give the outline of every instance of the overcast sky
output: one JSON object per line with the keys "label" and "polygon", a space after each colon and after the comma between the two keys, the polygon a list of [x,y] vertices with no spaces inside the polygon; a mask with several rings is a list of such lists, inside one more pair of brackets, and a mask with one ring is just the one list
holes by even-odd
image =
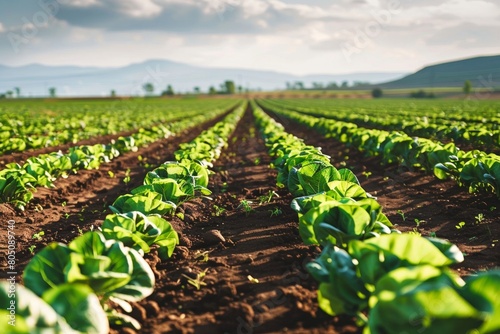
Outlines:
{"label": "overcast sky", "polygon": [[500,54],[500,0],[494,0],[259,0],[0,0],[0,65],[22,65],[32,63],[59,65],[119,66],[151,59],[168,59],[194,65],[275,70],[294,74],[368,72],[411,72],[429,64],[481,55]]}

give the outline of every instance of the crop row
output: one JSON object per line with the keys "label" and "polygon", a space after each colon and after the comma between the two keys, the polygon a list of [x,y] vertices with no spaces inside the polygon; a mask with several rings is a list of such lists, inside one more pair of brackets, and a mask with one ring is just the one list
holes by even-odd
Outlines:
{"label": "crop row", "polygon": [[54,242],[36,254],[26,267],[23,275],[25,287],[18,286],[16,291],[7,283],[0,284],[0,315],[7,317],[13,300],[15,305],[16,324],[13,328],[5,321],[0,324],[0,331],[7,333],[45,332],[62,333],[108,333],[110,324],[117,326],[129,326],[140,330],[140,324],[130,316],[118,311],[118,306],[126,312],[132,312],[131,302],[142,300],[153,292],[155,281],[153,272],[143,257],[154,246],[163,260],[171,256],[178,241],[178,235],[169,223],[161,215],[174,213],[176,205],[200,193],[204,195],[211,193],[207,188],[209,171],[207,166],[219,156],[221,148],[227,145],[227,140],[239,121],[245,109],[242,104],[236,110],[188,144],[183,145],[174,153],[178,161],[164,163],[146,175],[144,185],[134,189],[129,194],[118,197],[111,207],[114,213],[107,216],[99,231],[87,232],[66,245]]}
{"label": "crop row", "polygon": [[23,165],[16,163],[10,163],[0,173],[0,202],[4,203],[9,202],[21,209],[33,198],[32,190],[38,187],[54,187],[53,182],[60,177],[67,177],[70,172],[76,173],[80,169],[98,169],[102,163],[106,163],[118,156],[130,151],[134,151],[155,141],[162,138],[167,138],[174,134],[218,116],[225,110],[214,109],[209,112],[205,111],[166,125],[156,125],[148,129],[141,129],[137,132],[127,137],[120,137],[108,144],[83,145],[70,148],[65,155],[60,151],[29,158]]}
{"label": "crop row", "polygon": [[345,122],[350,122],[363,127],[381,129],[391,131],[401,131],[411,136],[415,136],[449,141],[450,140],[456,143],[473,145],[478,148],[496,148],[500,147],[500,130],[495,122],[482,115],[481,122],[449,121],[450,115],[442,115],[446,118],[437,118],[431,116],[437,111],[429,111],[424,115],[417,115],[407,112],[398,114],[384,108],[370,110],[351,108],[340,109],[336,106],[336,102],[325,101],[320,104],[311,104],[304,101],[280,101],[266,100],[265,103],[280,107],[282,107],[312,116],[327,118]]}
{"label": "crop row", "polygon": [[364,333],[499,333],[500,301],[497,297],[500,286],[500,271],[489,271],[470,278],[465,281],[449,269],[449,265],[463,261],[463,255],[456,246],[442,239],[424,237],[414,233],[402,234],[393,228],[391,223],[383,213],[380,204],[362,188],[353,173],[346,169],[338,170],[330,164],[329,158],[317,148],[307,145],[300,139],[285,132],[283,126],[264,113],[258,106],[253,105],[255,118],[271,155],[276,157],[274,165],[278,170],[278,185],[285,186],[295,197],[290,206],[299,214],[299,234],[306,245],[321,245],[322,253],[306,267],[312,277],[319,282],[318,297],[319,307],[332,316],[345,314],[357,317],[359,325],[364,326]]}
{"label": "crop row", "polygon": [[80,140],[137,129],[143,127],[151,127],[155,124],[163,124],[181,118],[193,116],[208,109],[227,110],[232,102],[227,100],[207,101],[201,103],[197,101],[174,101],[167,104],[147,101],[118,101],[113,103],[92,101],[83,102],[77,101],[54,102],[45,104],[25,102],[10,102],[0,106],[2,112],[0,116],[0,154],[54,146],[67,143],[75,143]]}
{"label": "crop row", "polygon": [[500,198],[500,156],[492,153],[487,153],[477,150],[465,152],[458,149],[453,143],[443,144],[429,139],[412,137],[402,133],[382,130],[361,128],[352,123],[311,116],[264,104],[272,110],[282,116],[293,120],[314,129],[326,137],[335,139],[372,156],[380,156],[384,164],[398,163],[407,167],[422,169],[429,173],[433,173],[438,179],[445,179],[450,177],[456,180],[459,185],[467,187],[472,194],[482,190],[493,192]]}

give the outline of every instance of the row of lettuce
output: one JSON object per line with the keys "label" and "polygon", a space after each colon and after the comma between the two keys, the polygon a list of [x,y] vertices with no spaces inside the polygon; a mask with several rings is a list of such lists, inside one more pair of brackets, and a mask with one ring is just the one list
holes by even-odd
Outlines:
{"label": "row of lettuce", "polygon": [[140,329],[140,323],[128,314],[132,309],[131,303],[144,299],[154,291],[155,279],[152,269],[143,256],[154,248],[160,258],[164,260],[170,257],[179,241],[177,233],[163,216],[173,214],[180,203],[200,195],[208,195],[209,168],[212,162],[218,158],[223,147],[227,146],[227,141],[243,114],[244,107],[241,103],[236,109],[211,128],[203,132],[190,143],[182,144],[175,154],[176,161],[166,162],[147,174],[142,185],[117,198],[111,206],[112,214],[108,215],[99,230],[85,233],[68,244],[52,243],[36,254],[26,267],[23,274],[24,286],[13,287],[8,283],[2,283],[0,291],[1,316],[6,319],[12,314],[9,308],[14,303],[15,327],[5,321],[0,323],[0,332],[5,333],[26,333],[30,332],[57,333],[108,333],[110,325],[114,327],[125,326]]}
{"label": "row of lettuce", "polygon": [[299,113],[266,101],[258,101],[262,106],[269,109],[283,117],[290,119],[313,129],[328,138],[333,138],[365,153],[371,156],[379,156],[384,164],[398,163],[409,168],[421,169],[433,174],[440,179],[452,178],[461,186],[467,187],[470,193],[476,193],[481,191],[493,192],[500,198],[500,156],[492,153],[488,153],[477,150],[469,151],[462,151],[453,143],[443,144],[430,139],[413,137],[401,132],[362,128],[353,123],[312,116]]}
{"label": "row of lettuce", "polygon": [[254,117],[271,155],[277,157],[273,164],[278,171],[277,184],[287,188],[295,197],[290,206],[299,214],[299,234],[306,245],[321,245],[323,251],[315,260],[307,265],[308,272],[319,282],[318,297],[319,307],[330,315],[346,314],[356,317],[360,326],[364,326],[364,333],[500,333],[500,271],[485,272],[464,281],[448,267],[463,260],[463,255],[456,246],[442,239],[423,237],[417,234],[403,234],[397,231],[383,213],[381,205],[361,187],[355,175],[348,169],[337,170],[330,162],[330,158],[318,148],[306,145],[301,139],[285,132],[284,127],[266,114],[257,105],[253,104]]}
{"label": "row of lettuce", "polygon": [[55,146],[68,143],[72,143],[93,137],[115,134],[140,128],[149,128],[156,124],[161,124],[174,119],[184,118],[186,113],[200,112],[208,107],[212,109],[227,109],[232,102],[225,100],[201,102],[193,100],[171,101],[167,102],[151,100],[141,101],[132,100],[112,101],[61,101],[52,102],[42,101],[17,101],[0,104],[0,154],[15,152],[22,152],[29,149],[35,149]]}
{"label": "row of lettuce", "polygon": [[65,178],[71,173],[76,173],[81,169],[98,169],[102,163],[108,163],[113,159],[128,152],[135,151],[156,141],[180,133],[186,129],[214,118],[224,113],[227,109],[205,109],[185,113],[182,119],[174,122],[159,124],[149,128],[142,128],[129,136],[121,137],[107,144],[83,145],[72,147],[65,153],[59,151],[28,158],[23,164],[15,163],[7,164],[4,169],[0,171],[0,203],[11,203],[21,210],[33,199],[33,191],[38,187],[54,187],[53,182],[59,178]]}
{"label": "row of lettuce", "polygon": [[466,144],[483,148],[498,148],[500,144],[500,132],[498,108],[498,102],[492,101],[475,101],[474,108],[462,108],[454,101],[433,101],[432,105],[421,105],[422,101],[373,101],[339,101],[322,99],[308,100],[269,100],[265,102],[282,106],[308,115],[333,119],[345,122],[350,122],[362,127],[383,129],[389,131],[401,131],[411,136],[415,136],[449,141],[450,140],[458,144]]}

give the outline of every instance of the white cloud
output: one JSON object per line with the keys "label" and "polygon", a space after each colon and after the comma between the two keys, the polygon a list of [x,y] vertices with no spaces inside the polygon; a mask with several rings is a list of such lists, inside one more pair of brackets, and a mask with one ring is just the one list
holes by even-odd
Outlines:
{"label": "white cloud", "polygon": [[5,30],[5,29],[2,23],[0,21],[0,33],[4,32]]}

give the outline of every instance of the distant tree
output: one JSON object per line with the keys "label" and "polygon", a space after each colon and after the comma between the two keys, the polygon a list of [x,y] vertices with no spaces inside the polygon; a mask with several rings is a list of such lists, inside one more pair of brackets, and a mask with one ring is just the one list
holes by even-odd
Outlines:
{"label": "distant tree", "polygon": [[380,88],[374,88],[371,93],[373,98],[378,98],[382,97],[383,93],[382,89]]}
{"label": "distant tree", "polygon": [[300,81],[296,81],[294,84],[294,89],[301,90],[303,90],[305,86],[304,87],[304,83]]}
{"label": "distant tree", "polygon": [[234,94],[236,91],[236,87],[234,81],[228,80],[224,82],[225,92],[227,94]]}
{"label": "distant tree", "polygon": [[348,81],[343,81],[341,84],[341,88],[348,88],[349,86],[349,85]]}
{"label": "distant tree", "polygon": [[294,88],[292,83],[288,82],[286,82],[286,90],[293,90]]}
{"label": "distant tree", "polygon": [[370,85],[370,83],[365,81],[354,81],[353,83],[353,87],[358,87]]}
{"label": "distant tree", "polygon": [[243,91],[243,87],[240,85],[238,85],[237,88],[238,93],[241,94]]}
{"label": "distant tree", "polygon": [[323,83],[319,82],[314,82],[312,83],[313,89],[320,90],[318,89],[323,89],[324,85],[323,87]]}
{"label": "distant tree", "polygon": [[14,90],[17,98],[20,98],[21,94],[21,89],[19,87],[15,87]]}
{"label": "distant tree", "polygon": [[431,92],[432,93],[428,93],[423,90],[418,90],[418,91],[410,93],[410,97],[415,98],[435,98],[435,94]]}
{"label": "distant tree", "polygon": [[168,85],[166,89],[166,90],[161,93],[162,96],[171,96],[175,95],[175,93],[173,89],[172,85]]}
{"label": "distant tree", "polygon": [[51,98],[55,98],[57,94],[56,93],[56,88],[54,87],[50,87],[49,90],[49,95]]}
{"label": "distant tree", "polygon": [[200,87],[196,86],[194,88],[194,93],[196,94],[200,94],[201,90],[200,91]]}
{"label": "distant tree", "polygon": [[116,91],[115,90],[111,90],[110,95],[112,97],[116,97]]}
{"label": "distant tree", "polygon": [[13,96],[13,91],[9,91],[11,90],[7,91],[6,92],[5,94],[7,98],[12,98]]}
{"label": "distant tree", "polygon": [[6,98],[6,94],[4,93],[0,93],[0,99],[2,99]]}
{"label": "distant tree", "polygon": [[142,87],[146,94],[146,95],[150,95],[149,96],[153,94],[154,92],[154,86],[153,84],[148,82],[149,83],[145,83]]}
{"label": "distant tree", "polygon": [[338,84],[335,82],[331,82],[327,84],[327,88],[330,89],[336,89],[338,88]]}
{"label": "distant tree", "polygon": [[467,96],[471,93],[472,89],[472,84],[470,80],[467,80],[464,82],[463,91]]}
{"label": "distant tree", "polygon": [[217,94],[217,91],[214,86],[210,86],[209,88],[209,92],[207,92],[211,95],[213,95]]}

